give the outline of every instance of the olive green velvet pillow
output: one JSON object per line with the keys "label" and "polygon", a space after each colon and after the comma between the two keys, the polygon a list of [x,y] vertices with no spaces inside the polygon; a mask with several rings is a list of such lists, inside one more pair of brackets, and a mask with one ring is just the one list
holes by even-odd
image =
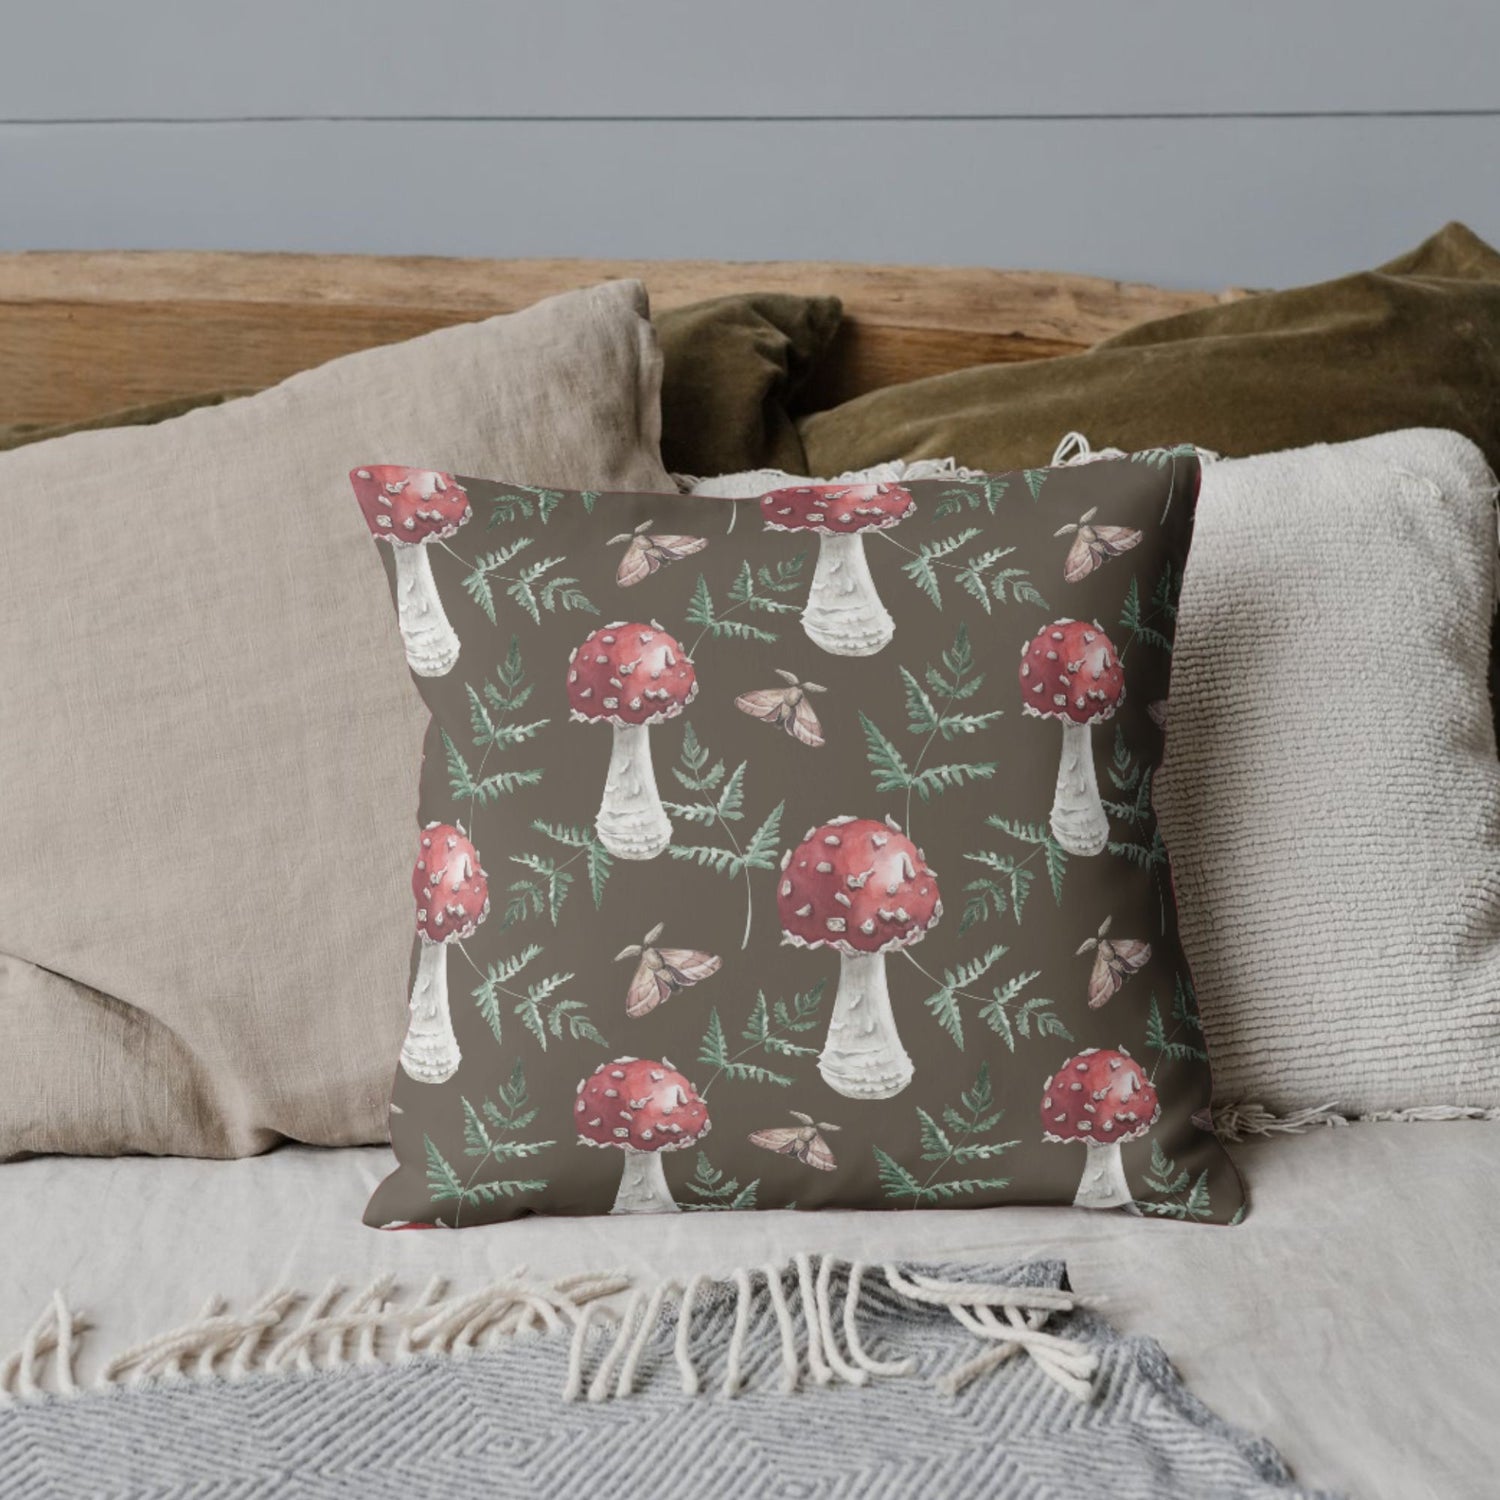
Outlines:
{"label": "olive green velvet pillow", "polygon": [[1046,462],[1061,434],[1082,429],[1096,447],[1132,449],[1186,440],[1233,457],[1354,439],[1403,428],[1455,429],[1480,445],[1492,467],[1500,467],[1500,254],[1456,223],[1385,267],[1313,286],[1268,293],[1140,325],[1080,355],[1033,363],[980,366],[871,392],[800,422],[809,474],[837,474],[893,459],[952,456],[961,464],[990,471]]}

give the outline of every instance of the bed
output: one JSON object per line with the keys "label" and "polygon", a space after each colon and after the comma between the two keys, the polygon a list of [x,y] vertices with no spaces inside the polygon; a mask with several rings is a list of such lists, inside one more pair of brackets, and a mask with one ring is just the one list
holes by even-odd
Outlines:
{"label": "bed", "polygon": [[[385,1151],[285,1149],[243,1161],[41,1158],[0,1168],[0,1214],[9,1228],[0,1289],[0,1352],[16,1346],[57,1285],[94,1319],[97,1350],[115,1350],[190,1316],[211,1294],[248,1302],[276,1285],[311,1293],[332,1277],[357,1285],[384,1270],[417,1284],[434,1271],[479,1281],[520,1262],[568,1271],[619,1265],[643,1274],[768,1262],[798,1248],[862,1257],[1065,1257],[1075,1286],[1123,1329],[1159,1338],[1193,1390],[1226,1417],[1274,1441],[1304,1481],[1391,1500],[1448,1500],[1490,1494],[1500,1465],[1499,1292],[1473,1269],[1500,1235],[1500,1205],[1488,1187],[1500,1173],[1500,1124],[1479,1121],[1426,1125],[1368,1123],[1243,1144],[1236,1151],[1255,1210],[1233,1231],[1041,1209],[866,1216],[777,1214],[656,1221],[533,1220],[475,1235],[377,1235],[360,1226],[360,1207],[389,1162]],[[849,322],[808,403],[823,406],[889,383],[975,364],[1073,353],[1138,321],[1246,294],[1185,292],[1041,273],[784,263],[496,261],[208,254],[32,254],[0,257],[0,424],[60,423],[196,391],[259,388],[333,356],[526,305],[544,295],[615,276],[643,276],[660,307],[751,288],[835,293]],[[295,1234],[285,1232],[286,1205],[297,1204]]]}

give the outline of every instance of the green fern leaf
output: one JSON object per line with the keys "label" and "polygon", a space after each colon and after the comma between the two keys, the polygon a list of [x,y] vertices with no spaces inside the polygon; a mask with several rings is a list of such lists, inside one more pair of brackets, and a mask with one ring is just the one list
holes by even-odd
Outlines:
{"label": "green fern leaf", "polygon": [[888,1197],[897,1198],[909,1197],[922,1201],[924,1194],[923,1185],[904,1167],[885,1151],[875,1146],[873,1152],[877,1163],[878,1177],[882,1190]]}
{"label": "green fern leaf", "polygon": [[780,823],[785,806],[784,801],[776,805],[752,835],[746,846],[741,863],[742,868],[769,870],[776,868]]}
{"label": "green fern leaf", "polygon": [[905,790],[913,785],[912,773],[897,748],[862,710],[860,719],[867,747],[867,759],[875,774],[876,788],[881,791]]}
{"label": "green fern leaf", "polygon": [[425,1150],[427,1167],[426,1180],[428,1195],[434,1204],[450,1201],[462,1201],[465,1194],[463,1180],[429,1136],[424,1135]]}

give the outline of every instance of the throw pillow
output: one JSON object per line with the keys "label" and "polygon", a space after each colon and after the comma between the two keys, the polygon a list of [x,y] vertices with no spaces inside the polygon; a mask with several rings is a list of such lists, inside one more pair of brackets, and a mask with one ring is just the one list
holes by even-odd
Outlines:
{"label": "throw pillow", "polygon": [[1199,466],[1190,451],[1156,450],[1131,462],[958,480],[791,486],[751,500],[547,490],[371,464],[351,475],[361,514],[384,556],[408,657],[432,716],[409,852],[410,1015],[391,1106],[397,1169],[375,1193],[366,1218],[374,1226],[469,1225],[523,1214],[765,1207],[904,1208],[1058,1202],[1223,1222],[1240,1214],[1242,1189],[1208,1126],[1209,1072],[1149,785],[1159,760],[1180,581],[1191,535]]}
{"label": "throw pillow", "polygon": [[991,471],[1047,461],[1059,434],[1082,424],[1096,445],[1130,449],[1188,438],[1216,452],[1240,456],[1421,426],[1458,430],[1483,447],[1492,465],[1500,464],[1500,254],[1457,224],[1391,265],[1322,284],[1268,293],[1140,325],[1085,354],[1031,363],[982,366],[873,391],[800,422],[810,473],[832,474],[894,459],[955,455],[959,462]]}
{"label": "throw pillow", "polygon": [[657,451],[660,362],[639,284],[616,283],[554,299],[522,312],[342,359],[256,396],[155,426],[86,433],[0,456],[6,536],[0,593],[0,989],[0,1152],[248,1154],[287,1138],[328,1145],[384,1139],[390,1053],[402,1037],[404,1008],[385,980],[404,960],[406,831],[425,716],[389,632],[384,592],[363,522],[348,505],[342,473],[374,446],[426,453],[457,469],[501,467],[522,480],[669,488]]}
{"label": "throw pillow", "polygon": [[1496,598],[1496,481],[1476,446],[1454,433],[1417,431],[1208,465],[1182,600],[1174,661],[1167,757],[1154,795],[1173,860],[1185,943],[1198,985],[1221,1099],[1288,1113],[1330,1106],[1345,1114],[1500,1107],[1500,772],[1486,683],[1490,623]]}
{"label": "throw pillow", "polygon": [[657,312],[654,319],[663,349],[662,450],[664,465],[674,473],[701,475],[768,465],[799,470],[807,460],[790,411],[837,335],[843,310],[837,298],[749,292]]}

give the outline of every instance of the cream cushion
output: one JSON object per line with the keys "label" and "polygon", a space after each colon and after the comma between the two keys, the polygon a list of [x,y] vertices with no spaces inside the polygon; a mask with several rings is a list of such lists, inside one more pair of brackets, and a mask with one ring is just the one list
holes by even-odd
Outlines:
{"label": "cream cushion", "polygon": [[1220,1101],[1256,1101],[1281,1114],[1330,1104],[1346,1115],[1445,1106],[1500,1107],[1500,774],[1488,688],[1491,619],[1496,595],[1496,481],[1475,444],[1449,431],[1409,430],[1372,438],[1207,465],[1181,601],[1166,744],[1156,801],[1175,876],[1184,944],[1192,962]]}

